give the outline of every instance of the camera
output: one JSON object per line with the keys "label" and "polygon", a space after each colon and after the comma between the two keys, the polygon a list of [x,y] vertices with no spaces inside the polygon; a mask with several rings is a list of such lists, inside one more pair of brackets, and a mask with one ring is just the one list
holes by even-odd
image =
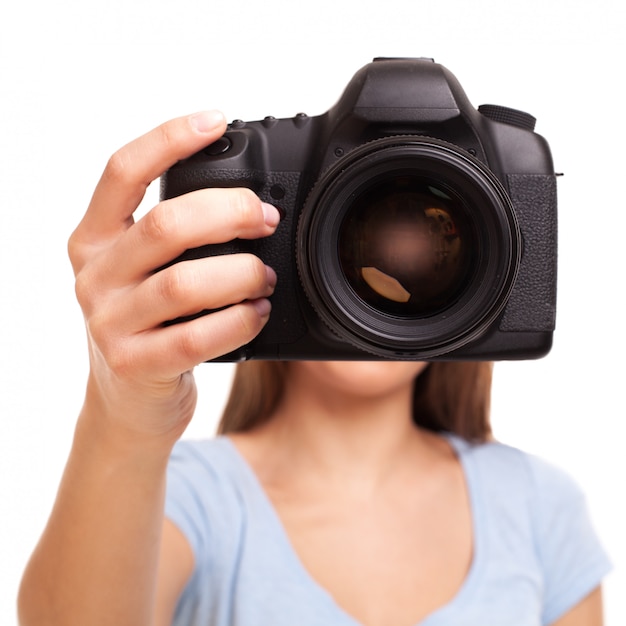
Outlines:
{"label": "camera", "polygon": [[206,187],[247,187],[280,209],[282,220],[272,237],[251,241],[238,240],[188,250],[174,262],[207,256],[245,252],[253,253],[275,269],[278,278],[269,321],[255,340],[218,360],[274,359],[329,360],[491,360],[540,358],[551,349],[556,313],[557,219],[556,180],[549,146],[544,138],[534,132],[535,118],[528,113],[498,105],[473,107],[453,73],[431,59],[378,58],[356,73],[335,105],[322,115],[279,119],[269,116],[255,122],[233,121],[224,136],[205,149],[169,169],[161,178],[162,200]]}

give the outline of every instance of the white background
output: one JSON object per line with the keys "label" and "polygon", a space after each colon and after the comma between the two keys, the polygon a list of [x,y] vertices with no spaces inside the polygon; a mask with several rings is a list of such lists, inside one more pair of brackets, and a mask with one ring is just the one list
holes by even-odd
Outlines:
{"label": "white background", "polygon": [[[229,118],[258,119],[267,115],[320,114],[335,102],[351,75],[374,56],[430,56],[454,71],[474,104],[497,103],[529,111],[538,118],[537,130],[548,138],[560,172],[560,268],[558,328],[553,351],[544,361],[497,365],[493,409],[494,430],[498,438],[549,458],[572,473],[586,490],[596,525],[617,566],[605,584],[607,624],[626,624],[626,608],[621,599],[626,584],[625,497],[626,459],[621,435],[624,431],[624,263],[624,112],[622,91],[625,25],[616,0],[529,0],[522,2],[495,0],[419,0],[285,2],[280,0],[215,2],[208,0],[147,0],[4,2],[0,11],[0,545],[0,624],[15,625],[14,600],[20,573],[47,517],[69,446],[87,372],[81,314],[74,302],[71,270],[65,252],[66,239],[81,216],[107,157],[118,147],[167,118],[206,108],[220,107]],[[228,385],[230,366],[204,365],[197,369],[202,393],[198,413],[188,435],[211,434]],[[146,208],[157,201],[155,185],[149,191]]]}

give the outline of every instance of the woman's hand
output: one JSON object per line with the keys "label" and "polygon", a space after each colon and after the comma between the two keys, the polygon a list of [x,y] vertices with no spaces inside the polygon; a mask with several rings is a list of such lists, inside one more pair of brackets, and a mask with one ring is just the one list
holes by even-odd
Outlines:
{"label": "woman's hand", "polygon": [[[76,293],[86,321],[90,358],[90,374],[83,419],[96,416],[101,428],[110,427],[118,434],[175,439],[182,433],[194,410],[196,394],[191,371],[196,364],[228,352],[250,341],[258,334],[269,317],[270,307],[267,297],[272,294],[277,276],[254,255],[242,254],[212,257],[178,263],[155,272],[188,248],[240,238],[256,238],[272,235],[280,219],[276,209],[262,202],[248,189],[205,189],[160,203],[135,224],[133,216],[149,184],[170,166],[216,140],[226,131],[224,117],[217,112],[207,112],[167,122],[116,152],[108,162],[85,216],[69,240],[69,252],[76,277]],[[209,308],[220,311],[180,324],[164,326],[164,322]]]}

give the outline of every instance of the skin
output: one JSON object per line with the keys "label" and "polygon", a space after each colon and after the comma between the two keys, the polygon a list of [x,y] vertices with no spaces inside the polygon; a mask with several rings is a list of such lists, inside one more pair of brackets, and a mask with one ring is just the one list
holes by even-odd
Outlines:
{"label": "skin", "polygon": [[[227,127],[221,114],[206,112],[170,121],[119,150],[109,161],[84,217],[69,240],[69,252],[76,277],[76,291],[86,322],[90,362],[88,383],[69,458],[50,519],[24,573],[18,601],[21,626],[170,625],[175,604],[193,568],[193,555],[181,532],[163,516],[166,465],[172,448],[193,415],[197,395],[192,373],[194,366],[249,342],[267,322],[276,275],[256,257],[240,254],[176,264],[161,272],[153,272],[189,247],[233,239],[271,236],[278,224],[279,213],[245,189],[203,190],[161,203],[135,224],[133,217],[148,185],[172,164],[216,140]],[[458,460],[444,439],[415,428],[410,417],[410,387],[425,365],[418,363],[291,363],[286,394],[272,419],[260,429],[231,439],[251,465],[275,507],[298,556],[313,578],[332,593],[340,606],[366,626],[411,625],[452,598],[464,580],[472,558],[471,517],[465,483]],[[556,623],[560,626],[598,626],[602,624],[601,594],[599,588]],[[183,325],[162,326],[162,322],[206,308],[222,309]],[[367,535],[368,542],[354,541],[360,535]],[[413,589],[424,590],[416,599]]]}

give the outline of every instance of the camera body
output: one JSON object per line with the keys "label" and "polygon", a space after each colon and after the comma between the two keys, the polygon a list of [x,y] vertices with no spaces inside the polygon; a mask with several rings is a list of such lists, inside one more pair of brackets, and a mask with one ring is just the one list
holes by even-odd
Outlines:
{"label": "camera body", "polygon": [[322,115],[232,122],[222,139],[169,169],[161,178],[162,200],[207,187],[247,187],[281,210],[282,220],[273,236],[257,240],[240,240],[188,250],[175,262],[212,255],[250,252],[275,269],[278,279],[268,323],[252,342],[217,360],[275,359],[328,360],[491,360],[539,358],[550,350],[555,322],[557,241],[556,180],[548,143],[534,131],[534,117],[514,109],[490,105],[474,108],[457,80],[446,68],[428,59],[376,59],[354,75],[337,104]]}

